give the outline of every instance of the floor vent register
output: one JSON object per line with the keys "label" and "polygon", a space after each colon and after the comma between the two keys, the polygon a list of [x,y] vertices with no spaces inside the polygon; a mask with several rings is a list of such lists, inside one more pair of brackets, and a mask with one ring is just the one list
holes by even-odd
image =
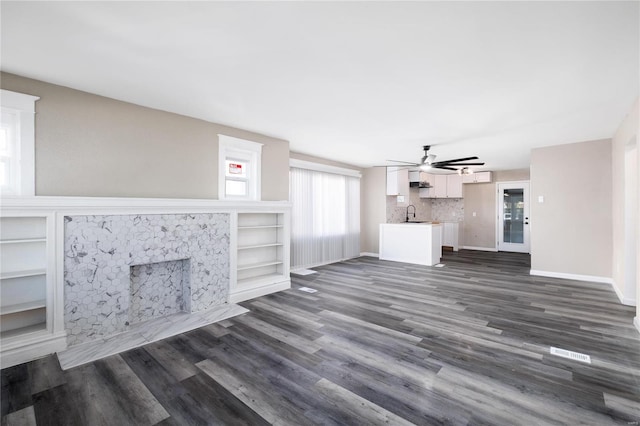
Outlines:
{"label": "floor vent register", "polygon": [[586,363],[591,363],[591,359],[589,355],[584,354],[554,347],[550,347],[550,354],[554,355],[569,359]]}

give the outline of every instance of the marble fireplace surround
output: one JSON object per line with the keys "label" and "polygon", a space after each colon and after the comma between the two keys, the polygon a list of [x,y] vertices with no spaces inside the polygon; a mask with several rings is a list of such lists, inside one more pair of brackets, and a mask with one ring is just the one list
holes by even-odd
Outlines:
{"label": "marble fireplace surround", "polygon": [[[230,266],[230,215],[226,213],[197,213],[193,214],[141,214],[64,216],[64,320],[68,346],[72,346],[105,338],[128,331],[133,323],[140,321],[130,317],[131,299],[131,266],[187,260],[190,295],[188,302],[184,306],[190,305],[189,313],[203,312],[223,305],[228,301]],[[158,292],[162,289],[151,290]]]}

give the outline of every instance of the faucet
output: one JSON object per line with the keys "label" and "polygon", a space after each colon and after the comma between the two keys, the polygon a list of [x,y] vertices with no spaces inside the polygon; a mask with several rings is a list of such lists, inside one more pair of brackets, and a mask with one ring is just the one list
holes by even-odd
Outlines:
{"label": "faucet", "polygon": [[406,214],[406,218],[405,222],[409,222],[409,208],[412,207],[413,207],[413,218],[417,217],[416,216],[416,207],[414,205],[411,205],[407,206]]}

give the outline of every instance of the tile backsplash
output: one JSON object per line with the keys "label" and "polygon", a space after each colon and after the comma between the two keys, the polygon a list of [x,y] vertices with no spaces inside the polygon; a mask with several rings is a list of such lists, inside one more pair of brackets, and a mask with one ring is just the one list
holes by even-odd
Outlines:
{"label": "tile backsplash", "polygon": [[387,212],[386,217],[386,223],[397,223],[406,222],[407,206],[410,204],[416,206],[416,214],[415,219],[412,214],[409,220],[422,221],[427,221],[432,220],[431,213],[431,200],[429,199],[419,197],[419,192],[418,188],[411,188],[409,202],[407,203],[397,204],[397,196],[387,196],[386,201]]}
{"label": "tile backsplash", "polygon": [[450,199],[431,199],[431,219],[435,221],[464,221],[464,198],[452,198]]}
{"label": "tile backsplash", "polygon": [[415,219],[412,214],[409,220],[422,221],[464,221],[464,199],[460,198],[450,199],[437,199],[419,198],[419,188],[411,188],[410,191],[409,203],[397,204],[397,196],[386,196],[386,223],[400,223],[406,221],[407,205],[411,204],[416,207],[416,215]]}

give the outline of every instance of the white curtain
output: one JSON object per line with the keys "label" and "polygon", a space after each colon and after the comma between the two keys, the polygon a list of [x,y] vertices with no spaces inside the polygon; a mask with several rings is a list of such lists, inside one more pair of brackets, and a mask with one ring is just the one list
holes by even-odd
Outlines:
{"label": "white curtain", "polygon": [[360,178],[293,167],[290,170],[290,200],[292,204],[291,251],[291,269],[310,267],[359,256],[360,250]]}

